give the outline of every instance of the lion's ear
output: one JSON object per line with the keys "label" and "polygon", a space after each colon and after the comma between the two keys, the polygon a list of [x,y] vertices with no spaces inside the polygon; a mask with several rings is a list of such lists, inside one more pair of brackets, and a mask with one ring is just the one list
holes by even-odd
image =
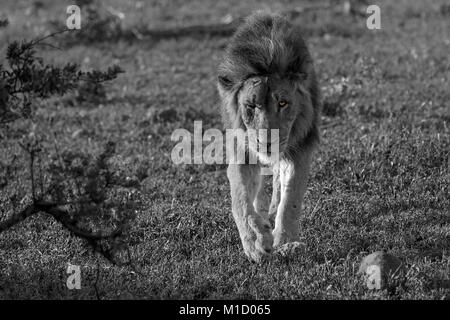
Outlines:
{"label": "lion's ear", "polygon": [[231,80],[225,76],[220,76],[219,74],[218,78],[219,84],[224,90],[231,90],[231,89],[233,86],[233,84]]}

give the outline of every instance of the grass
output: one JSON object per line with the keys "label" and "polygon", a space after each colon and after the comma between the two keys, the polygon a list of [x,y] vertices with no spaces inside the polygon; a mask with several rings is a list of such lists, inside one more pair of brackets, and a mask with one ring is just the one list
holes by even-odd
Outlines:
{"label": "grass", "polygon": [[[327,11],[301,15],[296,22],[304,24],[325,99],[321,147],[316,153],[301,222],[301,239],[308,245],[302,256],[276,257],[260,265],[251,264],[245,258],[230,211],[230,194],[224,166],[191,165],[175,166],[170,159],[172,131],[177,128],[193,129],[193,120],[203,120],[203,128],[220,127],[215,70],[228,39],[219,37],[184,37],[176,39],[118,41],[73,45],[62,52],[43,48],[42,55],[54,62],[74,61],[86,68],[103,68],[117,62],[126,72],[109,86],[107,99],[101,104],[75,104],[68,98],[53,101],[36,114],[36,131],[46,138],[46,157],[54,154],[53,131],[60,147],[96,154],[107,139],[117,141],[117,160],[125,171],[134,166],[144,167],[147,173],[141,180],[142,207],[134,224],[130,246],[137,272],[129,268],[113,266],[93,254],[84,244],[45,216],[34,217],[0,235],[0,298],[31,298],[96,299],[96,287],[100,298],[283,299],[450,299],[450,192],[449,188],[450,114],[450,22],[448,12],[443,9],[444,1],[379,1],[383,29],[373,32],[365,28],[365,19]],[[264,7],[280,10],[299,5],[289,1],[212,2],[203,0],[188,2],[121,2],[117,0],[104,2],[125,13],[124,28],[169,26],[216,22],[227,14],[243,14]],[[5,130],[1,141],[0,164],[13,168],[14,175],[6,177],[7,185],[0,187],[0,219],[12,214],[11,197],[27,203],[30,192],[27,180],[27,162],[16,142],[31,124],[27,121],[17,121]],[[404,260],[410,272],[404,289],[394,294],[367,291],[356,273],[363,256],[383,248]],[[25,16],[29,1],[6,1],[0,13],[9,17],[11,25],[0,32],[0,51],[4,57],[5,41],[42,35],[50,19],[65,22],[65,3],[50,0],[36,13]],[[82,289],[70,291],[66,287],[68,262],[82,266]],[[165,110],[176,110],[167,117],[154,117]]]}

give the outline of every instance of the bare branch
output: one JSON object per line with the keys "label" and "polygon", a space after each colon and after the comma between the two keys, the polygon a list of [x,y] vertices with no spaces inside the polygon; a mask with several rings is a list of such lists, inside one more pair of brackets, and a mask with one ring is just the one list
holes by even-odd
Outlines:
{"label": "bare branch", "polygon": [[78,237],[86,240],[93,249],[101,254],[109,261],[114,264],[117,264],[110,250],[105,250],[98,242],[102,240],[112,240],[121,235],[122,235],[122,229],[120,228],[115,229],[109,233],[93,233],[78,227],[76,221],[70,218],[68,213],[64,210],[60,209],[57,204],[48,202],[38,201],[34,203],[27,206],[27,207],[17,214],[13,214],[11,217],[4,221],[0,222],[0,234],[13,226],[23,221],[29,217],[38,213],[43,212],[50,215],[64,227]]}
{"label": "bare branch", "polygon": [[57,204],[52,203],[42,202],[38,202],[34,205],[38,210],[46,213],[50,215],[56,219],[59,222],[67,229],[73,233],[73,234],[86,240],[90,240],[97,241],[107,239],[111,239],[117,237],[121,235],[122,231],[121,229],[116,229],[109,233],[104,233],[100,232],[94,233],[87,231],[76,226],[77,222],[69,217],[69,214],[64,210],[60,209]]}

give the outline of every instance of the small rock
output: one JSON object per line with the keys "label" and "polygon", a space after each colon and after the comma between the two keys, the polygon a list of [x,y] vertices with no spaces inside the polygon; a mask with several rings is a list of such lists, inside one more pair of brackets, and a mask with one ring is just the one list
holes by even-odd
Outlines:
{"label": "small rock", "polygon": [[229,23],[233,22],[233,16],[230,14],[225,15],[224,17],[222,17],[220,21],[222,22],[220,23],[227,24],[231,24]]}
{"label": "small rock", "polygon": [[405,278],[405,270],[404,265],[401,260],[394,256],[383,251],[377,251],[365,257],[361,263],[358,273],[363,275],[368,289],[373,290],[393,289],[404,282]]}

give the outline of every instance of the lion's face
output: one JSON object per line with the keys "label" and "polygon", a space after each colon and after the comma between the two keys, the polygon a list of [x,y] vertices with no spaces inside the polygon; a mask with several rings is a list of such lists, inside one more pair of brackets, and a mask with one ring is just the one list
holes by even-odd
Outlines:
{"label": "lion's face", "polygon": [[268,151],[271,140],[270,129],[278,129],[279,141],[275,139],[271,142],[279,144],[279,152],[281,153],[285,150],[288,143],[292,127],[300,112],[299,101],[299,95],[292,81],[273,76],[268,77],[257,76],[247,79],[243,84],[238,95],[239,113],[246,128],[256,130],[258,136],[260,129],[267,129],[267,141],[261,141],[258,139],[259,144],[267,143]]}

